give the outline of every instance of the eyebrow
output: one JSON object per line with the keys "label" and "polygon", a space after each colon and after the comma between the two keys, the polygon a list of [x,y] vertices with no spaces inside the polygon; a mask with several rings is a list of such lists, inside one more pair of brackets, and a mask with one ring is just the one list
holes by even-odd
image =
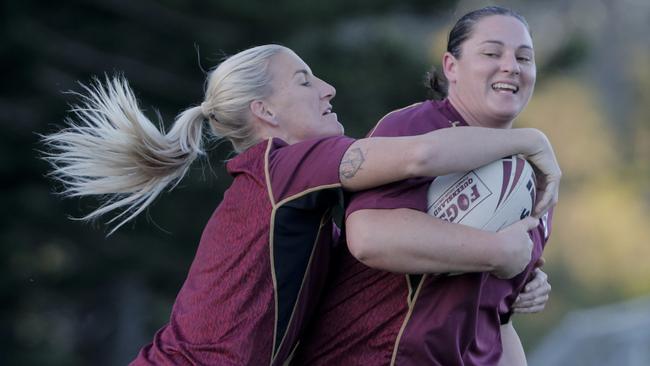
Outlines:
{"label": "eyebrow", "polygon": [[[487,43],[501,45],[501,46],[505,46],[505,45],[502,41],[494,40],[487,40],[480,43],[482,44]],[[534,49],[530,46],[526,45],[521,45],[516,49],[528,49],[532,51]]]}
{"label": "eyebrow", "polygon": [[306,76],[310,76],[311,74],[308,70],[304,69],[301,69],[299,70],[294,73],[294,77],[299,74],[304,74]]}

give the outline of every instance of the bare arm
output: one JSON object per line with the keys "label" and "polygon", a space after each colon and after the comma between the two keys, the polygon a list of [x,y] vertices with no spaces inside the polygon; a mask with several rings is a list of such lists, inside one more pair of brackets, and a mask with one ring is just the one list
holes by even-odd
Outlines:
{"label": "bare arm", "polygon": [[503,157],[516,154],[523,154],[541,173],[544,178],[541,187],[545,191],[535,211],[544,210],[557,202],[557,187],[561,174],[551,146],[544,134],[537,130],[528,128],[514,129],[496,129],[476,127],[462,127],[441,129],[423,135],[403,137],[376,137],[361,139],[352,144],[345,154],[340,165],[340,176],[343,187],[348,190],[355,191],[376,187],[388,183],[418,176],[437,176],[466,171],[476,168]]}
{"label": "bare arm", "polygon": [[488,232],[456,224],[451,224],[416,210],[408,209],[364,209],[352,213],[347,219],[347,236],[348,246],[352,255],[368,266],[393,272],[408,273],[481,272],[487,271],[503,278],[510,278],[521,272],[530,261],[532,244],[527,232],[537,226],[537,219],[530,218],[520,221],[497,233]]}
{"label": "bare arm", "polygon": [[501,336],[503,351],[501,358],[499,361],[498,366],[527,366],[527,362],[524,350],[519,337],[511,322],[510,322],[501,326]]}

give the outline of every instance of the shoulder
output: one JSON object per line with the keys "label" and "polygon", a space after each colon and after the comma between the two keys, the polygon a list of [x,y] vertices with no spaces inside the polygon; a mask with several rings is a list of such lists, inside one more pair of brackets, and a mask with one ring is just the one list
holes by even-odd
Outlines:
{"label": "shoulder", "polygon": [[292,144],[290,144],[278,138],[273,138],[269,140],[267,148],[267,158],[273,159],[284,154],[288,154],[302,156],[329,149],[336,151],[341,150],[345,150],[355,141],[354,139],[343,135],[337,136],[330,136],[313,138]]}
{"label": "shoulder", "polygon": [[383,117],[379,121],[369,134],[369,136],[398,136],[422,134],[441,127],[446,127],[447,119],[439,110],[439,102],[433,101],[423,101],[390,112]]}
{"label": "shoulder", "polygon": [[243,174],[254,176],[260,176],[263,172],[263,165],[265,152],[268,150],[268,141],[262,141],[226,161],[226,168],[229,174],[234,177]]}

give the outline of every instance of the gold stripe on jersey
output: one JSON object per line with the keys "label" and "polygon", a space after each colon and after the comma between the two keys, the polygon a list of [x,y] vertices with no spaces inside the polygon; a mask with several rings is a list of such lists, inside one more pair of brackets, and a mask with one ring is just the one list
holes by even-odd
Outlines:
{"label": "gold stripe on jersey", "polygon": [[270,180],[269,157],[273,139],[272,138],[268,140],[267,146],[264,157],[264,164],[265,178],[267,187],[267,191],[269,195],[269,199],[271,203],[273,208],[275,208],[275,200],[273,195],[272,188]]}
{"label": "gold stripe on jersey", "polygon": [[409,275],[405,275],[408,287],[409,287],[409,295],[407,298],[408,307],[408,311],[401,326],[396,339],[392,354],[390,366],[394,366],[396,361],[397,356],[397,352],[399,348],[399,344],[404,331],[409,321],[415,306],[418,297],[420,293],[427,276],[425,273],[422,277],[418,285],[412,300],[410,296],[413,290],[409,279]]}

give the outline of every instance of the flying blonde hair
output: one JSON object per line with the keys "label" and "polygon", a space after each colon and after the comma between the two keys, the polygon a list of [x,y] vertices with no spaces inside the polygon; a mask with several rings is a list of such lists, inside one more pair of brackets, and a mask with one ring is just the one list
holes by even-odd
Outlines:
{"label": "flying blonde hair", "polygon": [[147,208],[166,187],[173,189],[181,180],[197,157],[205,154],[203,147],[203,124],[207,120],[215,137],[229,140],[238,153],[259,142],[251,123],[249,106],[252,101],[267,98],[272,93],[269,63],[271,57],[281,52],[293,52],[287,48],[277,45],[265,45],[248,49],[228,58],[210,72],[206,82],[205,99],[200,105],[188,108],[177,116],[169,132],[164,132],[164,126],[156,127],[142,112],[126,79],[120,76],[106,77],[103,84],[97,77],[88,85],[82,85],[81,103],[72,107],[71,116],[65,119],[66,128],[41,138],[46,147],[45,158],[52,166],[51,176],[64,184],[61,193],[66,197],[97,196],[101,203],[100,207],[79,219],[91,220],[115,210],[120,212],[107,222],[114,225],[109,235]]}

